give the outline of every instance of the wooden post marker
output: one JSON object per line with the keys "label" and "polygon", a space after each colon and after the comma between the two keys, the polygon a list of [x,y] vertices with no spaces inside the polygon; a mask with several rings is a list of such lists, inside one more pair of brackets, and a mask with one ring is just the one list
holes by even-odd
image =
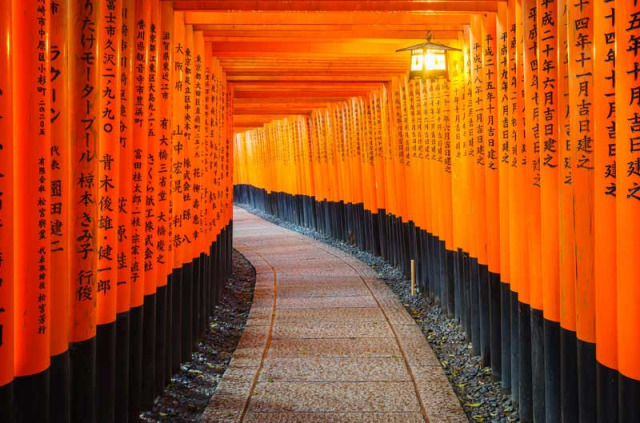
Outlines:
{"label": "wooden post marker", "polygon": [[415,296],[415,261],[413,258],[411,261],[411,295],[414,296]]}

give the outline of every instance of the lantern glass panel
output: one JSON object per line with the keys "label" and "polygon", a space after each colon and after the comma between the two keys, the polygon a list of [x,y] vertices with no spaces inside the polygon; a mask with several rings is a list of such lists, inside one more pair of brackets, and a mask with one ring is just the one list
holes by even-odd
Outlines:
{"label": "lantern glass panel", "polygon": [[443,50],[427,49],[424,56],[424,63],[426,71],[446,71],[446,60],[445,51]]}
{"label": "lantern glass panel", "polygon": [[423,70],[424,61],[423,50],[421,49],[415,49],[417,50],[412,50],[411,63],[411,70],[412,72],[421,71]]}

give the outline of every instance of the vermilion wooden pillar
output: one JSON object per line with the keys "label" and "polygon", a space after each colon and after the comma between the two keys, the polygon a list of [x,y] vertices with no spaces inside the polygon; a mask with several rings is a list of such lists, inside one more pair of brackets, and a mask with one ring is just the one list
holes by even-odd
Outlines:
{"label": "vermilion wooden pillar", "polygon": [[453,254],[453,267],[455,306],[454,315],[462,324],[464,295],[463,290],[463,252],[464,238],[462,224],[460,217],[463,203],[461,181],[462,146],[464,133],[463,129],[464,97],[464,66],[462,54],[458,54],[450,69],[451,79],[451,100],[452,104],[451,115],[451,133],[450,137],[451,161],[451,198],[452,240],[454,249]]}
{"label": "vermilion wooden pillar", "polygon": [[560,160],[558,152],[560,145],[558,137],[559,131],[558,106],[558,51],[564,47],[558,44],[558,2],[537,2],[537,41],[539,127],[541,218],[541,278],[543,299],[544,391],[544,414],[540,408],[536,408],[536,416],[540,418],[544,415],[549,422],[560,420],[560,329],[559,270],[559,193],[558,189]]}
{"label": "vermilion wooden pillar", "polygon": [[540,29],[537,25],[538,6],[534,0],[523,0],[524,47],[523,54],[524,77],[525,125],[527,160],[525,167],[524,191],[525,197],[525,221],[527,225],[528,253],[529,295],[522,298],[521,345],[521,391],[520,405],[523,420],[540,419],[544,413],[544,353],[542,311],[543,303],[542,284],[541,205],[540,172],[541,138],[539,80],[540,70],[537,53],[537,34]]}
{"label": "vermilion wooden pillar", "polygon": [[503,388],[511,389],[511,350],[510,337],[511,325],[510,302],[511,289],[509,221],[510,217],[509,208],[509,189],[511,166],[511,147],[513,143],[511,136],[510,120],[513,114],[511,110],[510,87],[510,73],[513,65],[511,62],[515,56],[510,40],[509,15],[509,4],[503,3],[499,5],[496,25],[497,49],[497,154],[499,173],[498,188],[499,202],[499,248],[500,270],[500,285],[501,369],[501,381]]}
{"label": "vermilion wooden pillar", "polygon": [[71,420],[75,422],[91,422],[95,420],[96,346],[95,341],[96,327],[97,271],[98,194],[98,150],[99,83],[97,27],[99,5],[94,1],[78,1],[72,1],[71,14],[76,17],[69,31],[70,55],[69,67],[70,71],[70,134],[72,142],[71,166],[73,187],[69,201],[75,206],[71,210],[73,223],[71,268],[72,282],[70,291],[71,307],[70,357],[71,361]]}
{"label": "vermilion wooden pillar", "polygon": [[193,74],[193,129],[192,142],[194,149],[191,158],[193,165],[193,207],[192,211],[193,227],[193,276],[194,280],[193,295],[192,335],[195,349],[201,332],[203,319],[202,301],[203,297],[201,292],[203,287],[202,272],[203,253],[204,249],[203,242],[205,238],[203,223],[203,174],[203,161],[204,151],[203,128],[204,89],[203,82],[203,59],[204,39],[201,31],[194,31]]}
{"label": "vermilion wooden pillar", "polygon": [[[465,199],[469,205],[473,204],[473,183],[475,175],[475,151],[474,120],[475,112],[473,76],[473,34],[470,27],[465,30],[464,36],[465,54],[465,102],[464,107],[466,116],[465,121],[466,143],[463,144],[463,154],[465,158],[463,162],[464,174],[463,182]],[[472,345],[472,350],[476,355],[480,355],[480,328],[478,292],[477,237],[473,229],[476,224],[472,207],[467,207],[464,214],[466,245],[466,286],[468,310],[467,317],[467,332]]]}
{"label": "vermilion wooden pillar", "polygon": [[51,9],[51,32],[50,36],[51,72],[51,133],[51,203],[50,207],[51,229],[51,383],[50,391],[51,397],[51,417],[53,422],[68,422],[70,417],[69,340],[70,289],[72,284],[71,265],[70,261],[73,256],[71,245],[71,211],[70,194],[71,184],[69,120],[69,24],[69,2],[61,2]]}
{"label": "vermilion wooden pillar", "polygon": [[594,137],[601,142],[594,143],[594,199],[593,216],[595,224],[594,242],[595,326],[595,333],[597,368],[597,397],[598,421],[615,421],[618,416],[617,400],[618,396],[618,351],[617,306],[616,225],[616,153],[615,42],[615,3],[611,0],[594,1],[594,39],[595,57],[593,86],[594,94]]}
{"label": "vermilion wooden pillar", "polygon": [[184,89],[185,41],[184,12],[175,12],[174,15],[172,39],[173,43],[173,75],[171,88],[173,92],[172,107],[172,137],[173,143],[171,152],[172,158],[171,176],[172,180],[171,188],[172,204],[172,242],[173,254],[172,307],[172,372],[177,372],[182,358],[182,292],[183,276],[182,267],[184,256],[184,249],[183,242],[186,227],[183,223],[184,204],[182,197],[184,170],[185,148],[184,131]]}
{"label": "vermilion wooden pillar", "polygon": [[119,215],[117,205],[121,182],[119,178],[120,160],[120,103],[121,97],[120,58],[122,14],[122,2],[116,0],[110,3],[104,2],[99,3],[97,37],[100,55],[98,59],[99,69],[99,97],[97,126],[98,132],[98,143],[96,157],[98,164],[98,211],[97,256],[98,261],[96,294],[97,298],[96,373],[96,419],[101,422],[115,422],[116,394],[116,346],[117,283],[118,277],[117,258],[120,250],[118,240]]}
{"label": "vermilion wooden pillar", "polygon": [[184,205],[182,216],[183,234],[182,247],[184,251],[184,277],[182,283],[182,294],[183,298],[182,319],[183,328],[182,339],[182,362],[190,359],[193,349],[193,336],[192,332],[193,322],[193,270],[194,248],[194,234],[195,230],[193,222],[194,211],[193,206],[194,194],[193,190],[194,182],[193,174],[194,168],[193,155],[195,151],[194,140],[194,72],[195,60],[194,47],[193,26],[186,24],[184,40],[184,83],[183,87],[184,103],[184,118],[183,125],[184,131],[183,140],[185,157],[183,163],[183,179],[181,200]]}
{"label": "vermilion wooden pillar", "polygon": [[510,230],[511,260],[510,264],[512,281],[511,286],[513,292],[511,308],[512,324],[511,330],[512,356],[512,390],[514,398],[518,404],[522,404],[521,392],[522,382],[521,362],[522,347],[520,334],[524,326],[528,328],[529,323],[521,319],[521,303],[529,304],[529,294],[528,253],[526,211],[524,190],[525,174],[527,163],[527,152],[525,139],[524,110],[524,75],[523,52],[524,48],[523,27],[523,11],[522,2],[515,0],[509,4],[510,40],[514,47],[510,81],[512,103],[511,136],[514,143],[511,149],[512,183],[510,187]]}
{"label": "vermilion wooden pillar", "polygon": [[0,194],[2,198],[0,205],[0,251],[3,259],[0,265],[0,315],[0,420],[9,422],[13,422],[14,341],[14,283],[13,268],[14,264],[13,231],[13,216],[14,210],[13,201],[14,167],[13,151],[14,147],[13,130],[13,89],[12,70],[13,58],[11,54],[12,38],[12,12],[13,2],[1,2],[0,7],[0,145]]}
{"label": "vermilion wooden pillar", "polygon": [[579,417],[582,422],[596,421],[596,370],[595,347],[595,296],[594,273],[594,222],[593,218],[594,196],[594,139],[593,90],[594,52],[593,48],[594,26],[593,3],[568,3],[568,40],[569,88],[572,166],[573,206],[574,211],[573,224],[575,229],[576,281],[575,299],[576,304],[577,365],[578,383]]}
{"label": "vermilion wooden pillar", "polygon": [[130,402],[129,417],[130,421],[138,421],[142,405],[142,391],[143,367],[150,364],[144,361],[144,304],[146,276],[145,268],[146,234],[147,215],[146,210],[146,198],[148,174],[149,101],[149,53],[151,6],[151,0],[135,0],[134,25],[132,29],[134,54],[132,81],[133,89],[131,108],[133,114],[132,153],[132,193],[130,210],[131,214],[131,248],[130,252],[131,268],[131,299],[130,322],[131,326],[130,343]]}
{"label": "vermilion wooden pillar", "polygon": [[616,91],[616,145],[617,177],[616,182],[617,255],[617,304],[618,342],[618,368],[620,373],[619,388],[619,422],[630,422],[640,420],[640,409],[637,405],[640,397],[640,363],[637,358],[640,350],[639,312],[640,290],[638,285],[636,260],[639,247],[637,234],[640,233],[640,223],[637,218],[640,210],[640,145],[636,139],[640,113],[640,101],[637,78],[640,65],[640,50],[636,47],[640,31],[637,20],[640,7],[630,2],[616,1]]}
{"label": "vermilion wooden pillar", "polygon": [[434,261],[437,267],[435,278],[438,282],[438,287],[441,304],[446,307],[449,295],[446,274],[446,261],[445,242],[446,238],[445,221],[446,206],[442,203],[446,203],[444,190],[444,149],[445,139],[443,131],[446,117],[443,112],[443,96],[440,81],[434,80],[429,82],[429,90],[431,102],[430,128],[432,144],[432,165],[431,169],[432,189],[431,193],[433,234],[435,238],[434,246]]}
{"label": "vermilion wooden pillar", "polygon": [[50,3],[13,2],[12,16],[13,34],[11,50],[22,52],[13,56],[13,92],[22,94],[13,98],[14,146],[13,156],[15,160],[13,169],[14,181],[14,276],[17,283],[14,289],[15,313],[14,370],[15,416],[17,422],[49,421],[49,375],[51,336],[51,278],[49,216],[51,167],[51,93],[49,44],[47,37],[50,26]]}
{"label": "vermilion wooden pillar", "polygon": [[573,186],[572,141],[570,120],[571,114],[568,74],[569,70],[569,54],[568,41],[569,19],[568,3],[564,0],[558,0],[558,45],[560,46],[558,56],[558,99],[559,175],[559,289],[560,311],[561,393],[561,416],[564,421],[573,421],[578,419],[578,401],[576,349],[576,315],[575,286],[576,282],[575,261],[575,238],[573,196]]}
{"label": "vermilion wooden pillar", "polygon": [[156,393],[160,391],[169,379],[171,372],[171,365],[172,347],[171,338],[172,324],[171,320],[173,305],[172,291],[174,283],[172,233],[173,224],[172,197],[171,192],[172,188],[173,116],[172,103],[174,90],[172,85],[173,65],[173,10],[171,2],[161,2],[161,25],[158,44],[159,65],[157,78],[158,128],[158,139],[159,147],[157,164],[158,168],[158,187],[157,200],[158,204],[157,227],[158,238],[156,264],[160,266],[158,284],[158,319],[156,351],[157,362],[156,371]]}
{"label": "vermilion wooden pillar", "polygon": [[156,262],[157,254],[157,230],[158,154],[159,150],[158,81],[160,35],[160,5],[158,0],[150,0],[146,34],[146,42],[148,43],[146,85],[147,89],[146,94],[147,123],[146,154],[142,159],[146,166],[142,212],[145,219],[142,246],[144,277],[143,353],[141,408],[147,410],[152,408],[155,394],[156,350],[156,332],[157,306],[156,289],[159,277],[159,267]]}
{"label": "vermilion wooden pillar", "polygon": [[[401,99],[398,87],[398,80],[394,78],[391,85],[390,102],[392,105],[390,116],[393,140],[393,147],[395,160],[394,167],[395,167],[396,181],[397,186],[402,187],[406,187],[406,171],[405,160],[407,141],[402,128],[402,116]],[[397,205],[398,205],[396,218],[394,224],[395,228],[396,248],[396,253],[395,264],[401,267],[403,248],[401,234],[401,222],[408,222],[407,195],[406,190],[398,189]]]}
{"label": "vermilion wooden pillar", "polygon": [[490,362],[493,374],[498,378],[501,372],[500,321],[500,273],[501,263],[500,259],[499,192],[499,171],[498,106],[499,102],[498,93],[498,62],[496,14],[490,13],[483,18],[482,63],[483,67],[482,78],[482,83],[484,95],[483,133],[484,145],[483,158],[485,169],[486,216],[487,236],[488,291],[486,297],[488,301],[489,314],[490,354]]}
{"label": "vermilion wooden pillar", "polygon": [[118,214],[117,240],[118,244],[116,286],[117,293],[116,342],[116,398],[115,421],[128,422],[129,414],[129,382],[131,367],[130,355],[131,351],[131,323],[132,259],[131,253],[132,239],[132,186],[134,143],[133,139],[134,97],[134,84],[133,73],[135,42],[135,0],[123,0],[121,12],[120,71],[120,106],[118,115],[119,157],[117,210]]}
{"label": "vermilion wooden pillar", "polygon": [[[401,88],[403,127],[403,132],[407,143],[406,146],[405,163],[407,179],[406,191],[408,197],[415,198],[416,201],[411,201],[407,202],[408,220],[407,243],[408,247],[407,256],[407,260],[416,260],[416,227],[422,225],[424,213],[424,206],[418,199],[422,197],[421,191],[423,185],[419,179],[418,148],[418,132],[416,126],[418,117],[413,106],[414,102],[414,93],[413,86],[416,82],[410,82],[405,79],[402,81]],[[407,273],[407,267],[405,267],[405,273]]]}
{"label": "vermilion wooden pillar", "polygon": [[453,87],[453,83],[445,80],[441,82],[443,138],[442,171],[443,222],[444,246],[444,262],[443,270],[448,296],[446,304],[447,311],[450,316],[454,316],[456,298],[454,277],[455,255],[456,247],[454,243],[453,230],[453,213],[452,206],[453,202],[452,181],[452,156],[453,152],[452,141],[454,129],[453,126],[453,109],[455,106],[455,102],[452,96]]}

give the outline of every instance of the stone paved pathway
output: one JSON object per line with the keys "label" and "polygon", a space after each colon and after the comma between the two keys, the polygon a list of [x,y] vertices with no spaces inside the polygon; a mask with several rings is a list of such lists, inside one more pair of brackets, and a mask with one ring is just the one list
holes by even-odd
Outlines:
{"label": "stone paved pathway", "polygon": [[239,208],[234,209],[234,245],[256,268],[256,283],[254,301],[246,328],[228,369],[202,418],[203,422],[284,422],[288,423],[343,422],[464,422],[468,421],[438,361],[418,327],[384,282],[379,280],[371,269],[354,257],[324,244],[265,221]]}

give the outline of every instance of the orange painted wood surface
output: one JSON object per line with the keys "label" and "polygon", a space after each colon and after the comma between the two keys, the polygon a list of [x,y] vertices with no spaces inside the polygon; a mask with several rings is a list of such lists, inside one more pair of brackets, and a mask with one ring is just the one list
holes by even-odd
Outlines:
{"label": "orange painted wood surface", "polygon": [[120,82],[119,144],[120,148],[119,154],[120,166],[118,170],[119,188],[117,207],[118,207],[118,226],[117,297],[117,313],[127,312],[131,306],[131,296],[132,286],[131,273],[132,259],[131,255],[132,237],[132,198],[133,188],[132,184],[134,144],[133,140],[134,92],[133,72],[135,48],[134,32],[135,20],[135,0],[124,0],[122,4],[122,15],[120,53]]}
{"label": "orange painted wood surface", "polygon": [[11,52],[12,40],[12,2],[3,2],[0,6],[0,144],[0,191],[2,198],[0,205],[0,251],[2,258],[0,265],[0,310],[0,326],[2,331],[0,349],[0,387],[13,381],[14,371],[14,279],[13,270],[14,266],[13,225],[13,201],[14,167],[13,152],[14,148],[13,129],[13,68]]}
{"label": "orange painted wood surface", "polygon": [[616,134],[616,160],[621,171],[617,173],[616,185],[617,249],[617,306],[618,328],[618,368],[623,375],[640,381],[640,364],[637,359],[640,348],[640,332],[637,327],[640,317],[639,309],[637,305],[640,297],[637,281],[635,259],[640,246],[637,235],[640,231],[640,224],[637,218],[640,207],[638,189],[640,185],[640,176],[638,172],[638,160],[640,156],[640,150],[634,133],[640,111],[640,102],[637,96],[637,84],[634,72],[640,64],[638,53],[634,46],[634,40],[639,36],[640,28],[636,23],[639,7],[628,2],[616,1],[616,39],[620,41],[616,45],[616,63],[619,70],[616,82],[616,106],[618,124]]}
{"label": "orange painted wood surface", "polygon": [[113,323],[116,318],[118,294],[117,290],[118,272],[117,260],[120,249],[118,241],[118,229],[120,222],[117,204],[121,182],[119,178],[120,160],[120,124],[118,116],[120,110],[121,90],[121,62],[120,58],[122,37],[122,32],[117,30],[122,27],[122,3],[116,2],[113,6],[101,1],[98,12],[98,43],[100,55],[98,59],[99,67],[99,116],[97,120],[98,136],[97,158],[98,162],[98,217],[97,250],[98,260],[96,293],[97,297],[97,325]]}
{"label": "orange painted wood surface", "polygon": [[22,94],[13,96],[14,146],[14,209],[20,213],[14,213],[14,280],[19,282],[14,287],[14,370],[15,376],[26,376],[42,372],[49,367],[51,343],[51,277],[49,216],[51,172],[51,109],[50,48],[47,37],[51,17],[48,1],[41,7],[35,4],[23,2],[13,2],[11,49],[22,53],[13,57],[13,92]]}
{"label": "orange painted wood surface", "polygon": [[73,254],[71,245],[72,233],[70,194],[72,183],[70,176],[70,150],[71,146],[69,134],[69,41],[67,34],[69,29],[68,4],[60,4],[58,8],[51,8],[51,27],[59,29],[52,32],[50,37],[51,91],[51,203],[50,208],[51,234],[51,356],[59,355],[68,350],[69,336],[69,317],[71,266]]}

